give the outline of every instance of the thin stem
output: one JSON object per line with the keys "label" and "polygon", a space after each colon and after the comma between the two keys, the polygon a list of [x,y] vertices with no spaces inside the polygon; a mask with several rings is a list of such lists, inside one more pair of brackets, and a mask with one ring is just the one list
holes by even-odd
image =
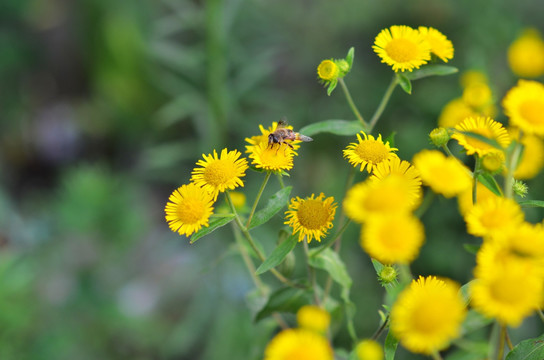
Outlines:
{"label": "thin stem", "polygon": [[410,283],[413,279],[413,278],[409,265],[405,264],[398,264],[399,272],[399,276],[401,284],[405,284]]}
{"label": "thin stem", "polygon": [[502,360],[504,352],[505,338],[506,326],[501,324],[499,339],[497,353],[497,360]]}
{"label": "thin stem", "polygon": [[361,123],[365,129],[368,129],[368,125],[363,118],[357,108],[344,81],[343,78],[339,78],[338,80],[341,86],[347,100],[349,106],[356,117]]}
{"label": "thin stem", "polygon": [[281,173],[277,173],[277,177],[280,184],[280,186],[282,189],[285,188],[285,187]]}
{"label": "thin stem", "polygon": [[544,314],[542,310],[540,308],[539,310],[538,308],[537,313],[542,322],[544,322]]}
{"label": "thin stem", "polygon": [[432,191],[428,190],[430,191],[427,191],[420,206],[414,211],[414,215],[419,218],[421,218],[425,212],[426,212],[436,197],[436,194]]}
{"label": "thin stem", "polygon": [[434,351],[436,352],[431,353],[432,358],[435,360],[442,360],[442,358],[438,351]]}
{"label": "thin stem", "polygon": [[[344,223],[342,227],[340,232],[338,233],[337,238],[335,241],[335,252],[339,253],[340,252],[341,242],[341,236],[347,225],[350,221],[344,224],[345,218],[345,214],[342,207],[339,218],[339,224],[340,224]],[[351,188],[355,178],[356,171],[355,167],[350,167],[349,173],[345,183],[344,192],[344,198],[349,188]]]}
{"label": "thin stem", "polygon": [[238,230],[234,226],[235,232],[235,238],[241,256],[255,285],[259,290],[259,291],[263,296],[267,293],[266,289],[260,278],[256,273],[256,269],[248,253],[242,243],[240,238],[240,234]]}
{"label": "thin stem", "polygon": [[381,325],[376,331],[371,338],[373,340],[377,340],[381,335],[387,327],[387,326],[389,322],[389,316],[387,316],[384,321]]}
{"label": "thin stem", "polygon": [[476,153],[475,158],[475,162],[473,176],[472,200],[472,203],[475,204],[477,203],[477,192],[478,176],[480,172],[481,159]]}
{"label": "thin stem", "polygon": [[270,170],[266,175],[262,183],[260,188],[253,205],[246,224],[246,227],[249,228],[252,218],[255,212],[257,206],[268,181],[271,175],[271,174]]}
{"label": "thin stem", "polygon": [[509,335],[506,326],[505,329],[505,337],[506,343],[509,349],[509,350],[513,350],[514,347]]}
{"label": "thin stem", "polygon": [[442,148],[446,153],[448,156],[455,157],[452,153],[448,146],[446,145],[448,144],[444,144],[442,147]]}
{"label": "thin stem", "polygon": [[309,248],[308,243],[305,238],[303,241],[304,245],[303,247],[305,255],[306,255],[307,263],[308,275],[311,286],[312,285],[314,300],[317,306],[320,306],[320,301],[317,292],[317,286],[315,269],[309,265]]}
{"label": "thin stem", "polygon": [[314,250],[313,256],[317,255],[337,242],[337,240],[341,237],[343,233],[347,228],[351,221],[349,218],[342,226],[338,232],[333,236],[325,243],[315,251]]}
{"label": "thin stem", "polygon": [[383,97],[378,107],[375,112],[370,121],[369,127],[367,129],[370,134],[373,130],[377,122],[381,116],[398,82],[397,76],[395,75],[392,80]]}
{"label": "thin stem", "polygon": [[[507,173],[505,179],[505,183],[504,187],[505,197],[508,198],[513,198],[513,187],[514,179],[513,174],[518,164],[518,161],[522,147],[517,141],[510,157],[508,160]],[[520,136],[521,138],[521,133]]]}

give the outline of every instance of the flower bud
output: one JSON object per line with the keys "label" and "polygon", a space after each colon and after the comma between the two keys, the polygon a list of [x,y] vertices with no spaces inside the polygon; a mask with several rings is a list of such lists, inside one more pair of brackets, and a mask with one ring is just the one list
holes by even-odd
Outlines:
{"label": "flower bud", "polygon": [[437,128],[433,129],[429,135],[429,137],[431,141],[435,146],[440,147],[446,145],[450,138],[450,135],[447,129],[442,127]]}

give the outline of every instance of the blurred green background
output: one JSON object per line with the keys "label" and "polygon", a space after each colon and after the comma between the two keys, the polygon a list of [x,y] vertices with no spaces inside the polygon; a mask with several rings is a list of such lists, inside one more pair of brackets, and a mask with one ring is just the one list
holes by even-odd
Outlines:
{"label": "blurred green background", "polygon": [[[349,47],[355,46],[355,64],[346,81],[364,117],[371,116],[393,74],[370,49],[377,32],[393,24],[439,28],[455,45],[455,58],[449,63],[463,71],[475,68],[487,74],[497,103],[517,81],[506,63],[506,48],[525,27],[537,27],[543,33],[544,2],[540,0],[505,1],[464,0],[408,1],[316,0],[312,1],[188,0],[133,1],[129,0],[2,0],[0,8],[0,359],[259,359],[274,330],[272,322],[253,323],[244,298],[253,285],[234,248],[232,233],[228,226],[193,244],[168,230],[163,211],[168,196],[176,187],[189,182],[191,169],[202,154],[225,148],[244,150],[244,138],[257,134],[259,123],[267,127],[284,115],[296,129],[317,121],[353,118],[339,88],[329,98],[316,78],[316,67],[322,59],[344,57]],[[427,137],[444,105],[461,94],[458,75],[417,80],[411,97],[397,89],[376,130],[386,136],[393,130],[400,157],[409,160],[421,148],[430,148]],[[438,199],[423,217],[428,239],[412,269],[415,274],[448,276],[464,283],[470,279],[474,259],[461,245],[479,241],[467,235],[455,201]],[[314,142],[303,145],[287,183],[294,186],[293,197],[322,192],[340,202],[349,165],[340,152],[353,138],[316,134]],[[351,226],[345,236],[342,255],[354,280],[352,298],[358,308],[355,321],[359,337],[371,336],[378,324],[383,291],[377,283],[369,258],[358,246],[358,227]],[[278,218],[255,231],[267,252],[273,248],[282,219]],[[512,333],[513,341],[539,334],[543,329],[531,318]],[[252,201],[263,175],[249,171],[244,192]],[[532,198],[544,199],[544,186],[540,177],[530,182]],[[336,335],[335,346],[350,346],[344,329]],[[542,211],[531,209],[527,217],[534,222],[542,220]],[[277,191],[278,183],[273,178],[265,196]],[[400,349],[399,358],[415,357]],[[507,122],[502,112],[496,120]]]}

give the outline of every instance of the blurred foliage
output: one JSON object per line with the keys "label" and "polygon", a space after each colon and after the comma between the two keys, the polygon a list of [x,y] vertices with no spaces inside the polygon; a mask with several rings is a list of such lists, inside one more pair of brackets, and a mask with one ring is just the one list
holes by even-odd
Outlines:
{"label": "blurred foliage", "polygon": [[[326,119],[353,120],[340,91],[329,97],[317,82],[315,68],[322,59],[343,56],[349,47],[355,46],[355,65],[346,80],[364,116],[374,110],[392,75],[370,49],[375,35],[383,28],[395,24],[436,26],[454,42],[456,54],[451,64],[462,70],[477,69],[487,73],[497,102],[517,80],[506,66],[506,48],[525,27],[542,27],[543,2],[538,0],[508,1],[362,1],[356,0],[300,2],[285,1],[213,0],[112,1],[98,0],[3,0],[0,4],[0,359],[258,359],[275,326],[265,320],[255,324],[246,308],[246,294],[253,288],[242,262],[232,249],[233,239],[226,231],[216,232],[194,245],[167,230],[162,209],[171,190],[189,180],[189,173],[200,155],[226,146],[244,150],[244,139],[257,133],[259,124],[267,125],[285,115],[296,129]],[[417,81],[410,96],[397,89],[377,130],[386,136],[394,130],[400,157],[407,159],[428,145],[427,134],[435,125],[441,108],[460,93],[457,75]],[[464,232],[464,225],[450,200],[439,199],[425,215],[427,242],[413,268],[414,274],[446,275],[465,283],[475,260],[459,244],[477,242]],[[340,152],[350,139],[320,133],[301,150],[290,179],[294,196],[322,191],[340,200],[347,171]],[[354,227],[347,230],[342,256],[355,282],[351,296],[358,309],[355,319],[358,334],[371,335],[380,321],[376,311],[383,295],[367,256],[357,248],[358,230]],[[531,198],[544,199],[544,183],[537,179],[529,182]],[[515,343],[538,325],[528,320],[529,326],[511,334]],[[253,174],[248,174],[246,192],[250,199],[257,191]],[[264,227],[256,232],[267,241],[278,229]],[[529,209],[528,217],[533,221],[542,221],[542,209]],[[336,344],[348,346],[348,337],[340,331]],[[400,349],[398,357],[414,357]],[[265,241],[263,245],[269,251],[275,244]]]}

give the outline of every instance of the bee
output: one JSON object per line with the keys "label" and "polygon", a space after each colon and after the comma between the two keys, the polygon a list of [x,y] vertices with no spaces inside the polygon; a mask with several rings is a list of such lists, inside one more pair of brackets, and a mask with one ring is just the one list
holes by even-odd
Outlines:
{"label": "bee", "polygon": [[286,128],[287,124],[285,120],[283,119],[278,122],[275,132],[269,133],[268,140],[269,147],[273,147],[275,144],[279,144],[278,149],[284,144],[288,145],[292,149],[294,148],[288,141],[300,140],[305,142],[309,142],[314,140],[312,138],[293,131],[293,130]]}

